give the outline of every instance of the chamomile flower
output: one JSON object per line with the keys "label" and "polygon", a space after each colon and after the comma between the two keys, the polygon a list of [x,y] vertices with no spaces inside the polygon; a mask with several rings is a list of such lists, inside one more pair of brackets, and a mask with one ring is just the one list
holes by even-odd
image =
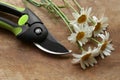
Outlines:
{"label": "chamomile flower", "polygon": [[95,66],[93,65],[97,63],[97,61],[94,57],[94,53],[95,55],[98,51],[99,50],[94,50],[97,48],[93,49],[93,50],[89,47],[88,51],[83,50],[82,53],[83,54],[72,54],[74,58],[72,61],[73,64],[77,64],[80,63],[82,69],[86,69],[86,67],[93,66]]}
{"label": "chamomile flower", "polygon": [[80,14],[75,12],[76,13],[72,13],[72,14],[75,19],[76,20],[72,20],[71,19],[70,24],[74,25],[72,24],[80,24],[78,25],[88,24],[90,16],[92,9],[93,8],[84,9],[83,7],[80,12]]}
{"label": "chamomile flower", "polygon": [[84,46],[82,45],[85,44],[87,41],[88,43],[88,37],[89,39],[92,35],[92,33],[94,29],[93,27],[85,26],[78,27],[80,26],[77,25],[75,23],[73,28],[75,32],[71,34],[68,38],[68,40],[72,42],[72,43],[76,43],[78,40],[78,44],[79,42],[80,46]]}
{"label": "chamomile flower", "polygon": [[109,41],[109,33],[107,32],[105,32],[105,35],[101,34],[98,35],[102,38],[102,42],[98,44],[98,48],[100,49],[99,53],[102,59],[104,59],[105,56],[109,56],[110,54],[114,49],[112,43],[111,45],[111,41]]}
{"label": "chamomile flower", "polygon": [[94,35],[95,37],[99,35],[97,34],[103,33],[106,29],[108,27],[108,23],[107,22],[108,18],[107,17],[103,17],[100,19],[96,18],[98,17],[93,16],[93,20],[95,21],[95,26],[93,27],[95,27],[94,31]]}

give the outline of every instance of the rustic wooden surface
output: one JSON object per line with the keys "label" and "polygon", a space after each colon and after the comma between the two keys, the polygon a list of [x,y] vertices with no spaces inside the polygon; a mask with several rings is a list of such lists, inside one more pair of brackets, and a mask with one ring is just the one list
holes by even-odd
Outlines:
{"label": "rustic wooden surface", "polygon": [[[114,46],[115,50],[110,57],[108,57],[103,60],[99,59],[98,64],[93,67],[86,70],[82,70],[79,65],[72,65],[71,62],[71,58],[67,57],[62,57],[50,55],[43,52],[31,44],[26,44],[18,40],[17,40],[15,36],[9,32],[5,30],[0,28],[0,80],[120,80],[120,34],[120,1],[118,0],[78,0],[81,5],[82,3],[82,6],[89,7],[89,6],[93,7],[93,10],[95,14],[102,14],[101,11],[105,11],[105,16],[109,17],[109,25],[110,23],[109,29]],[[79,52],[76,46],[75,45],[71,45],[67,40],[67,36],[70,34],[65,24],[60,19],[56,19],[44,9],[39,9],[32,7],[34,6],[29,6],[42,20],[45,24],[49,30],[57,39],[58,40],[69,49],[71,49],[75,52]],[[21,1],[22,0],[1,0],[18,6],[20,7],[24,7],[24,6]],[[63,1],[53,0],[57,2],[55,3],[61,4],[62,2]],[[68,11],[64,12],[70,17],[69,13]],[[70,0],[67,1],[71,2]],[[97,12],[94,11],[97,10]]]}

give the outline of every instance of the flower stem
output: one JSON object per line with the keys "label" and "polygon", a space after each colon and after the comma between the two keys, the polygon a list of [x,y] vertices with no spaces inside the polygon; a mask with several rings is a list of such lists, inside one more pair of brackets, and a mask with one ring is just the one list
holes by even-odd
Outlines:
{"label": "flower stem", "polygon": [[69,22],[70,24],[69,20],[61,10],[52,2],[48,0],[50,2],[51,6],[56,12],[58,15],[59,13],[60,18],[61,17],[68,27],[71,33],[73,33],[73,30],[72,30],[70,25]]}
{"label": "flower stem", "polygon": [[94,26],[96,23],[92,18],[90,18],[88,19],[93,23]]}
{"label": "flower stem", "polygon": [[72,0],[77,6],[80,10],[82,7],[80,6],[76,0]]}
{"label": "flower stem", "polygon": [[79,48],[83,51],[84,51],[84,49],[77,40],[76,44],[77,43]]}
{"label": "flower stem", "polygon": [[46,5],[46,4],[39,2],[38,2],[34,0],[27,0],[27,1],[36,6],[39,7]]}
{"label": "flower stem", "polygon": [[91,37],[90,39],[99,44],[100,42],[97,40]]}
{"label": "flower stem", "polygon": [[68,4],[69,3],[65,0],[63,0],[65,4],[69,6],[74,12],[79,13],[77,11],[72,5]]}

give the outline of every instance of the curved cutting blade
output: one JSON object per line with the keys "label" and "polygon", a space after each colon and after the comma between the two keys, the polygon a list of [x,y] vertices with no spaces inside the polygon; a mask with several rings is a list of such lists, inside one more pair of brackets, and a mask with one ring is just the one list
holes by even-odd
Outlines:
{"label": "curved cutting blade", "polygon": [[59,55],[62,54],[66,54],[71,53],[71,50],[68,50],[58,42],[54,39],[50,33],[49,33],[46,39],[41,43],[34,43],[35,45],[36,46],[40,49],[48,53],[53,54]]}

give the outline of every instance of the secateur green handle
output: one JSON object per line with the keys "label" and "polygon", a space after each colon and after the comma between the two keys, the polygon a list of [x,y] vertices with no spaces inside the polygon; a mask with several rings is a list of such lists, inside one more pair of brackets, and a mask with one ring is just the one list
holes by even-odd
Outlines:
{"label": "secateur green handle", "polygon": [[30,9],[26,8],[19,8],[10,4],[6,3],[0,2],[0,11],[6,13],[11,14],[20,18],[18,20],[17,22],[19,23],[15,23],[7,19],[2,16],[0,16],[0,27],[4,28],[14,33],[18,39],[19,39],[29,42],[29,41],[32,42],[41,42],[47,37],[48,33],[48,31],[43,23],[39,18],[39,17],[36,16]]}
{"label": "secateur green handle", "polygon": [[12,5],[4,2],[0,2],[0,11],[3,12],[11,14],[16,16],[19,17],[18,23],[17,24],[1,16],[0,17],[0,27],[4,28],[14,33],[16,36],[22,32],[22,27],[20,26],[23,26],[28,20],[29,16],[23,13],[25,10],[25,8],[20,8]]}

